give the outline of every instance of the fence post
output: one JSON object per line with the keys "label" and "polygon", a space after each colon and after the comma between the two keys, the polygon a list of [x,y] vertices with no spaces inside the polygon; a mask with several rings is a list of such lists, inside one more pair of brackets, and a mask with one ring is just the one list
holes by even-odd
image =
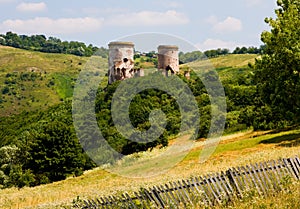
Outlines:
{"label": "fence post", "polygon": [[233,188],[235,188],[235,189],[241,197],[243,197],[242,193],[237,182],[233,173],[232,169],[228,169],[226,172],[226,176],[228,177],[229,181]]}

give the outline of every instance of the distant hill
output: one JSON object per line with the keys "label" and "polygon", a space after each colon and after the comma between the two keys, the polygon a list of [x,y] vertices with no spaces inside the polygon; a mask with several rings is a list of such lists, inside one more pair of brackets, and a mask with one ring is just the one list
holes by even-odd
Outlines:
{"label": "distant hill", "polygon": [[108,57],[108,50],[103,47],[99,48],[91,44],[87,45],[85,43],[77,41],[63,41],[58,38],[52,37],[48,37],[48,38],[44,35],[30,35],[32,36],[24,35],[19,35],[15,33],[11,32],[7,32],[6,34],[0,34],[0,45],[7,46],[34,51],[37,51],[49,53],[54,53],[71,54],[79,56],[85,56],[89,57],[95,54],[104,58]]}
{"label": "distant hill", "polygon": [[[45,109],[64,100],[64,99],[72,97],[73,86],[80,71],[89,58],[63,54],[44,53],[19,49],[4,46],[0,46],[0,90],[1,94],[0,101],[0,116],[15,114],[25,111],[30,111],[38,109]],[[97,67],[106,71],[107,67],[107,59],[96,57],[99,62],[95,63]]]}
{"label": "distant hill", "polygon": [[[1,94],[0,101],[0,116],[5,116],[13,114],[17,114],[23,111],[30,111],[38,109],[45,109],[66,99],[72,97],[72,90],[80,71],[89,58],[72,55],[62,54],[44,53],[19,49],[5,46],[0,46],[0,90]],[[209,59],[209,61],[220,73],[221,77],[225,77],[229,74],[224,71],[234,73],[233,68],[238,68],[247,67],[248,62],[253,63],[255,58],[259,55],[251,54],[230,54]],[[107,68],[107,60],[101,57],[97,57],[96,67],[102,70],[105,75]],[[207,64],[207,61],[196,61],[188,64],[188,65],[196,70],[197,68]]]}

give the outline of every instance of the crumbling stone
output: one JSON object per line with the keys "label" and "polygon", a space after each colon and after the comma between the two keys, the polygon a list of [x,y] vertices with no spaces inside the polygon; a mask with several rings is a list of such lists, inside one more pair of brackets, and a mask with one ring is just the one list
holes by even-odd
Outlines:
{"label": "crumbling stone", "polygon": [[[108,83],[111,84],[116,81],[134,77],[134,76],[139,77],[144,76],[144,70],[141,68],[134,68],[134,44],[131,42],[109,42],[109,67],[108,74],[109,78]],[[159,45],[158,48],[158,70],[162,72],[163,75],[168,76],[172,75],[179,74],[179,66],[178,47],[173,45]],[[190,77],[190,70],[184,72],[184,76],[189,79]]]}

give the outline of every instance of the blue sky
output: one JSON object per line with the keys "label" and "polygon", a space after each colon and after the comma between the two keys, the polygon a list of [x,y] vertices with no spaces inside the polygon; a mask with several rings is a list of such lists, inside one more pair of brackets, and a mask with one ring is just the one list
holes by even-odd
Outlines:
{"label": "blue sky", "polygon": [[96,0],[47,0],[41,1],[31,0],[27,1],[11,0],[0,0],[0,33],[11,31],[21,34],[44,34],[47,36],[54,36],[64,40],[75,40],[93,44],[97,46],[103,46],[107,47],[107,43],[120,37],[126,36],[132,34],[148,32],[171,34],[182,38],[190,42],[201,50],[220,48],[228,48],[232,50],[237,46],[258,46],[262,44],[260,40],[260,35],[263,30],[269,30],[268,25],[264,21],[265,17],[274,17],[274,11],[276,7],[276,0],[211,0],[207,1],[199,0],[154,0],[150,1],[136,0],[108,0],[104,1]]}

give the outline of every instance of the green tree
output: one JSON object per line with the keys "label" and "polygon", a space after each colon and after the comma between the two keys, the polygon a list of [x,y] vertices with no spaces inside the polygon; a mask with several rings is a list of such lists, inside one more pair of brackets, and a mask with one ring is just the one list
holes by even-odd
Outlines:
{"label": "green tree", "polygon": [[37,177],[37,184],[41,183],[45,183],[65,179],[68,175],[73,174],[77,175],[84,167],[85,161],[85,157],[83,153],[82,149],[75,136],[75,132],[71,128],[71,127],[60,121],[54,121],[49,123],[47,122],[40,122],[36,128],[36,131],[32,131],[30,135],[33,144],[30,147],[30,158],[26,166],[27,167],[33,170]]}
{"label": "green tree", "polygon": [[34,175],[31,171],[30,169],[25,170],[24,171],[22,167],[24,162],[24,159],[26,159],[26,153],[22,152],[22,150],[14,145],[11,146],[4,146],[0,148],[0,188],[5,188],[13,186],[21,187],[26,186],[32,186],[35,180]]}
{"label": "green tree", "polygon": [[254,67],[255,71],[255,78],[260,96],[261,100],[261,106],[268,106],[272,109],[273,121],[288,121],[294,123],[299,121],[300,111],[300,41],[300,0],[278,0],[277,3],[279,8],[275,10],[277,18],[266,18],[265,22],[271,26],[271,32],[266,31],[262,33],[261,38],[265,45],[264,53],[260,59],[257,59]]}

